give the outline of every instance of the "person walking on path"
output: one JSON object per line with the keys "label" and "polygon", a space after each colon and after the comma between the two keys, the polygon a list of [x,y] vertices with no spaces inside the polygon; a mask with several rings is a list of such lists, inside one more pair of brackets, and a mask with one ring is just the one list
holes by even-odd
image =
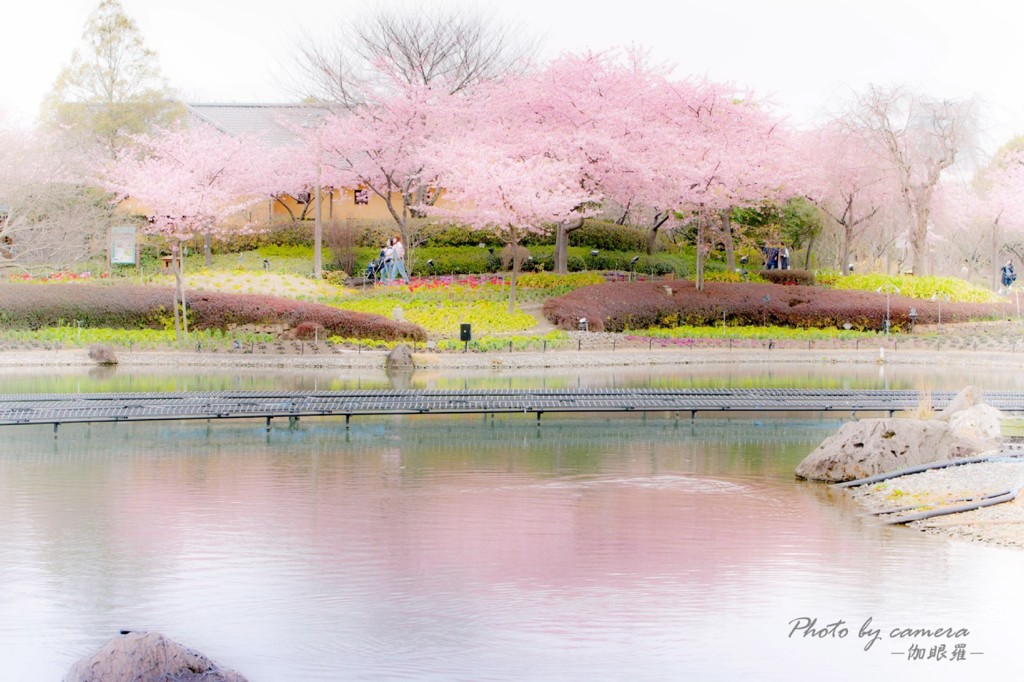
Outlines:
{"label": "person walking on path", "polygon": [[405,284],[409,284],[409,278],[404,263],[405,250],[400,236],[396,236],[392,240],[393,255],[392,260],[389,281],[396,279],[400,274]]}
{"label": "person walking on path", "polygon": [[1004,290],[1008,291],[1016,279],[1016,274],[1011,260],[1008,260],[1005,265],[1001,267],[1002,286]]}

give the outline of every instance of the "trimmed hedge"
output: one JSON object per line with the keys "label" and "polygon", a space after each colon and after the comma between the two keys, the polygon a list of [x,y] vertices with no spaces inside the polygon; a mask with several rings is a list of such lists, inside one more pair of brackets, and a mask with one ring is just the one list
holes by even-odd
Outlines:
{"label": "trimmed hedge", "polygon": [[[88,327],[145,328],[167,328],[171,323],[173,304],[173,289],[165,287],[132,286],[52,285],[0,284],[0,324],[9,327],[35,329],[73,324],[77,321]],[[356,338],[426,341],[426,331],[417,325],[391,320],[382,316],[343,310],[325,305],[269,296],[196,291],[186,292],[192,328],[228,330],[233,325],[254,324],[283,324],[289,327],[312,329],[315,324],[332,335]]]}
{"label": "trimmed hedge", "polygon": [[[842,327],[846,324],[859,331],[883,330],[886,313],[886,296],[875,292],[843,291],[795,285],[706,282],[704,291],[698,291],[692,282],[691,281],[611,283],[585,287],[546,302],[542,310],[547,319],[562,329],[575,329],[580,318],[588,318],[589,330],[618,332],[631,329],[721,324],[724,314],[729,325],[771,325],[814,328]],[[933,302],[895,296],[890,300],[890,321],[893,329],[907,328],[910,323],[910,308],[916,308],[918,324],[937,322],[939,307]],[[990,304],[943,303],[941,307],[942,319],[949,322],[960,322],[972,319],[990,318],[998,314]]]}
{"label": "trimmed hedge", "polygon": [[770,283],[779,284],[790,284],[810,286],[815,284],[815,277],[813,273],[807,270],[791,269],[773,269],[771,270],[761,270],[758,274],[760,278]]}

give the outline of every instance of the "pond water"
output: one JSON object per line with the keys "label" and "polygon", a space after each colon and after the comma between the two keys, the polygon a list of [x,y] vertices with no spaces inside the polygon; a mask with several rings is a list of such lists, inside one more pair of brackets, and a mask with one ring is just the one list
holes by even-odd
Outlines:
{"label": "pond water", "polygon": [[[159,631],[245,673],[251,680],[569,680],[904,679],[963,679],[1005,671],[1017,662],[1017,618],[1024,601],[1015,581],[1024,573],[1024,552],[958,542],[876,525],[836,490],[793,480],[792,469],[840,423],[822,419],[546,418],[539,428],[530,417],[361,418],[347,432],[341,421],[312,419],[265,433],[261,422],[65,425],[56,440],[48,427],[8,427],[0,446],[0,651],[8,680],[59,680],[73,661],[94,651],[120,629]],[[791,368],[784,375],[736,370],[700,373],[601,371],[545,378],[556,385],[699,385],[716,381],[731,385],[802,385],[818,376],[821,385],[957,388],[969,381],[991,388],[1019,388],[1011,377],[890,372]],[[380,377],[114,375],[100,377],[5,375],[0,392],[85,390],[165,390],[154,383],[201,388],[348,387],[349,381],[388,382]],[[437,377],[436,383],[538,385],[542,378],[481,376]],[[820,637],[791,631],[813,618]],[[903,629],[953,630],[896,637]],[[824,627],[841,619],[834,636]]]}

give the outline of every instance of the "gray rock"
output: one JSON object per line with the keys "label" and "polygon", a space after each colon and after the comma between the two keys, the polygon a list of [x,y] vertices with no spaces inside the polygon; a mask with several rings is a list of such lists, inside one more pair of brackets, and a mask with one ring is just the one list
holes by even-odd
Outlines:
{"label": "gray rock", "polygon": [[957,434],[968,438],[996,440],[1002,438],[1001,427],[1001,421],[1004,415],[998,409],[986,404],[980,404],[954,412],[948,418],[948,423],[952,431]]}
{"label": "gray rock", "polygon": [[116,355],[109,346],[97,344],[90,347],[88,354],[89,358],[93,360],[100,365],[116,365],[118,362]]}
{"label": "gray rock", "polygon": [[411,371],[415,368],[411,350],[407,344],[399,344],[390,351],[385,362],[385,368],[389,371],[402,370]]}
{"label": "gray rock", "polygon": [[221,667],[203,655],[174,642],[158,633],[130,633],[110,640],[96,653],[75,663],[65,678],[65,682],[136,682],[145,681],[178,682],[247,682],[246,678],[232,670]]}
{"label": "gray rock", "polygon": [[996,447],[996,443],[988,439],[972,438],[955,433],[946,422],[935,420],[888,418],[884,419],[868,419],[844,424],[837,433],[825,440],[796,467],[796,474],[799,478],[831,482],[852,480],[929,462],[973,456]]}
{"label": "gray rock", "polygon": [[948,420],[953,414],[972,407],[983,404],[984,396],[982,389],[974,386],[967,386],[959,392],[945,409],[937,414],[935,418],[941,420]]}

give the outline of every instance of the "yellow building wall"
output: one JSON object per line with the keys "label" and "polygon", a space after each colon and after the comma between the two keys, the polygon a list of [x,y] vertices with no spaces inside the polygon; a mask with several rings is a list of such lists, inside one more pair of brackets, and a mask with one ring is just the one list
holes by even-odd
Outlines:
{"label": "yellow building wall", "polygon": [[[342,189],[323,193],[321,197],[321,220],[326,221],[391,221],[392,217],[383,198],[371,192],[364,190],[365,203],[356,203],[356,190]],[[314,199],[310,198],[308,207],[291,196],[285,195],[278,199],[268,200],[250,210],[248,219],[255,222],[284,223],[300,219],[305,208],[305,220],[315,220]],[[396,194],[392,195],[396,205],[400,207],[400,197]]]}
{"label": "yellow building wall", "polygon": [[[341,189],[321,193],[321,221],[392,222],[393,218],[383,198],[364,189],[360,199],[365,199],[365,203],[356,203],[356,194],[359,190]],[[263,200],[231,219],[227,223],[240,226],[246,223],[257,225],[284,224],[300,220],[315,221],[315,205],[312,196],[307,206],[289,195],[283,195],[278,199]],[[146,207],[130,197],[118,205],[117,212],[126,215],[146,215]],[[397,210],[401,209],[401,197],[396,192],[392,196]],[[443,197],[439,204],[444,204]]]}

